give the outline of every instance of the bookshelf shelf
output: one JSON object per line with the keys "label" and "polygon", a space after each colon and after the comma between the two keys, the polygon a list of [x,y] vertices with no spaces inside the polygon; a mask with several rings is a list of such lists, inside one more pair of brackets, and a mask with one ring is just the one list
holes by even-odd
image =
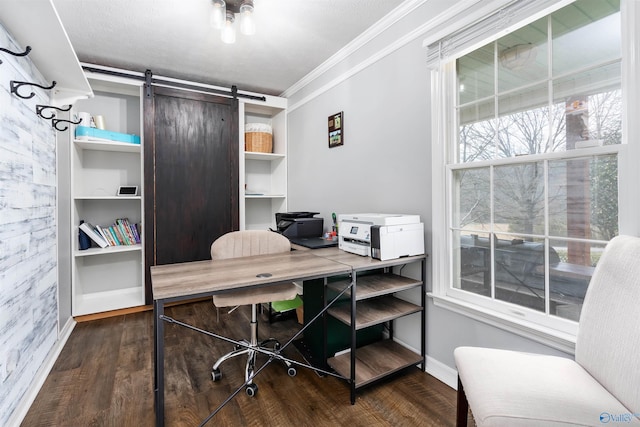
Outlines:
{"label": "bookshelf shelf", "polygon": [[137,144],[117,142],[118,141],[106,141],[84,140],[77,140],[77,139],[73,141],[75,145],[84,149],[88,150],[109,151],[122,152],[141,153],[141,146]]}
{"label": "bookshelf shelf", "polygon": [[281,194],[246,194],[245,196],[246,198],[265,199],[283,198],[287,197],[285,195]]}
{"label": "bookshelf shelf", "polygon": [[122,288],[112,291],[90,292],[84,294],[78,297],[76,301],[76,316],[96,313],[105,311],[116,310],[133,306],[139,305],[139,287],[137,285],[126,288]]}
{"label": "bookshelf shelf", "polygon": [[139,196],[75,196],[73,200],[103,200],[107,201],[108,200],[129,201],[134,200],[141,201],[143,197]]}
{"label": "bookshelf shelf", "polygon": [[80,257],[102,255],[107,255],[117,253],[127,252],[134,251],[142,251],[142,244],[137,244],[135,245],[109,246],[104,248],[98,248],[94,247],[84,250],[77,250],[73,253],[75,257]]}
{"label": "bookshelf shelf", "polygon": [[270,161],[282,159],[286,157],[284,154],[271,153],[249,152],[245,152],[245,159],[250,160],[261,160]]}

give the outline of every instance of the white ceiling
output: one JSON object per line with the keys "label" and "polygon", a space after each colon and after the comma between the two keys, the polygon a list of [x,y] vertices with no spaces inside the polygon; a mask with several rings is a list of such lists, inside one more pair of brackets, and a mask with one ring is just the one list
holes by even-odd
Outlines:
{"label": "white ceiling", "polygon": [[211,27],[209,21],[212,0],[52,0],[80,61],[141,72],[150,69],[154,75],[177,78],[227,87],[237,85],[239,90],[252,91],[274,95],[280,94],[317,67],[403,2],[405,0],[254,0],[257,31],[254,36],[243,36],[238,30],[236,44],[226,45],[220,40],[220,31]]}

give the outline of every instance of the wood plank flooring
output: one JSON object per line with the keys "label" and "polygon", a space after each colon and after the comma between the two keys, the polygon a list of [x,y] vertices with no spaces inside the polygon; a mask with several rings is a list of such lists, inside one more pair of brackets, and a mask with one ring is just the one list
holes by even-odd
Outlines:
{"label": "wood plank flooring", "polygon": [[[153,314],[147,311],[77,324],[21,426],[154,426],[153,381]],[[332,376],[320,376],[311,370],[299,367],[297,376],[289,377],[280,363],[273,362],[254,379],[260,390],[254,398],[241,392],[206,425],[217,426],[451,426],[455,425],[456,401],[455,391],[417,368],[413,368],[399,376],[358,391],[355,405],[350,404],[348,383]],[[214,383],[211,379],[211,367],[216,358],[230,350],[230,344],[175,325],[167,324],[165,336],[166,353],[165,418],[166,426],[197,426],[243,382],[244,357],[231,359],[222,364],[223,380]],[[221,309],[220,322],[216,323],[215,310],[209,300],[166,308],[167,315],[207,330],[216,330],[224,335],[241,338],[249,336],[249,307],[241,307],[230,315]],[[299,325],[292,319],[269,323],[261,316],[259,330],[260,337],[273,336],[284,342]],[[298,352],[292,344],[285,351],[286,356],[303,361]],[[266,359],[258,358],[259,365]]]}

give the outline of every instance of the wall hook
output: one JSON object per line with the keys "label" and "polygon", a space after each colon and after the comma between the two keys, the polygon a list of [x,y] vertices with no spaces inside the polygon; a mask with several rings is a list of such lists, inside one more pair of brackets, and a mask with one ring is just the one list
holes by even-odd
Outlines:
{"label": "wall hook", "polygon": [[[68,128],[68,126],[64,124],[64,123],[68,123],[75,124],[76,125],[81,123],[82,119],[80,119],[76,122],[68,120],[58,119],[53,118],[55,119],[52,119],[52,125],[56,130],[61,131],[66,131]],[[65,127],[63,128],[58,127],[59,123],[63,123],[62,127],[63,126]]]}
{"label": "wall hook", "polygon": [[47,90],[53,89],[56,86],[57,82],[55,81],[52,82],[51,86],[46,87],[35,83],[10,80],[10,85],[11,93],[14,94],[20,98],[25,99],[29,99],[35,96],[34,92],[27,96],[24,96],[18,93],[18,90],[21,86],[26,85],[35,86]]}
{"label": "wall hook", "polygon": [[[28,55],[31,50],[31,46],[27,46],[24,52],[20,53],[17,53],[4,48],[1,48],[0,46],[0,51],[2,51],[10,54],[14,56],[24,56]],[[0,60],[0,64],[2,64],[2,60]]]}
{"label": "wall hook", "polygon": [[42,118],[47,119],[51,119],[55,118],[55,112],[50,112],[50,116],[46,116],[43,114],[43,110],[48,109],[54,109],[63,112],[70,111],[72,107],[70,104],[67,108],[61,108],[53,106],[42,105],[38,104],[37,106],[36,104],[36,114]]}

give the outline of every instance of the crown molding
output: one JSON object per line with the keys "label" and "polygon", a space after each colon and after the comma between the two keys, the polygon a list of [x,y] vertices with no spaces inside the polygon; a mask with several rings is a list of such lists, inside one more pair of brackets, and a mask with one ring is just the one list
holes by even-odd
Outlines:
{"label": "crown molding", "polygon": [[407,0],[395,9],[374,24],[332,56],[301,79],[283,92],[280,96],[285,97],[290,97],[336,65],[347,58],[404,17],[429,0]]}

